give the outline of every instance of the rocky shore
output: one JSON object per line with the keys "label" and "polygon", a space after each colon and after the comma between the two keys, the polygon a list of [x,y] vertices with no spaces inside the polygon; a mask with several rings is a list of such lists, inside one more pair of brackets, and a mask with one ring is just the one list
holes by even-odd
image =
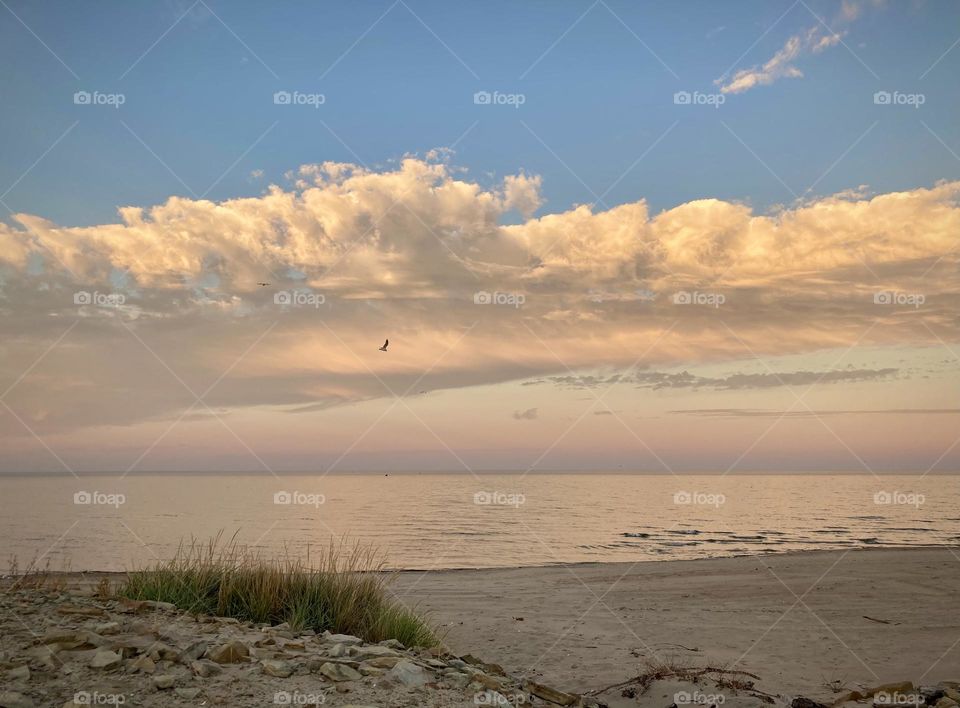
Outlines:
{"label": "rocky shore", "polygon": [[599,702],[507,676],[501,667],[469,655],[454,656],[445,648],[406,648],[394,639],[370,645],[355,636],[294,630],[289,625],[263,626],[226,617],[193,616],[167,603],[102,598],[77,592],[33,590],[12,590],[0,595],[0,668],[2,708],[33,708],[39,706],[123,705],[148,706],[217,705],[248,707],[271,705],[389,706],[566,705],[600,706]]}
{"label": "rocky shore", "polygon": [[196,616],[169,604],[102,597],[92,589],[76,588],[69,590],[8,589],[0,592],[0,708],[68,707],[97,705],[170,706],[337,706],[363,708],[482,706],[558,706],[682,708],[686,706],[753,708],[775,705],[793,708],[960,708],[960,682],[946,681],[919,686],[908,680],[856,689],[834,686],[831,699],[825,701],[821,685],[817,700],[758,688],[759,675],[720,666],[647,664],[632,678],[576,694],[510,674],[491,659],[486,661],[468,653],[456,656],[445,647],[425,648],[404,647],[394,639],[372,644],[353,636],[296,630],[286,624],[267,627],[226,617]]}

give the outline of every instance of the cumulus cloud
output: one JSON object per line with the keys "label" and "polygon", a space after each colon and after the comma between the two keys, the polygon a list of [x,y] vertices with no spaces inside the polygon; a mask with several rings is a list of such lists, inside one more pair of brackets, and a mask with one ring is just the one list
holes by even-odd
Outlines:
{"label": "cumulus cloud", "polygon": [[[17,384],[5,399],[27,424],[40,432],[175,418],[199,396],[218,411],[245,408],[307,412],[376,398],[612,368],[628,370],[638,361],[663,368],[867,344],[934,344],[957,337],[960,282],[957,266],[960,181],[868,197],[859,189],[766,214],[734,202],[701,198],[652,215],[643,199],[598,212],[584,205],[559,213],[529,216],[542,205],[540,177],[518,174],[492,185],[473,181],[443,161],[410,159],[381,172],[339,162],[305,166],[293,173],[293,188],[271,185],[262,196],[216,202],[175,197],[153,207],[123,206],[117,223],[82,227],[60,226],[38,215],[18,214],[0,228],[0,377]],[[677,303],[676,293],[724,295],[723,306]],[[0,433],[23,428],[9,415],[0,420]],[[387,356],[376,350],[386,336],[392,341]],[[900,296],[923,294],[922,308]],[[30,367],[55,342],[39,365]]]}

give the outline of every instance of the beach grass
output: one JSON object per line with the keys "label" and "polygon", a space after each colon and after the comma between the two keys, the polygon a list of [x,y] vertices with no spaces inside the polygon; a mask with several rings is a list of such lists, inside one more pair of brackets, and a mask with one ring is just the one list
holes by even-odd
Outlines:
{"label": "beach grass", "polygon": [[236,543],[235,538],[225,542],[218,536],[205,543],[181,544],[173,558],[128,572],[116,593],[129,599],[168,602],[185,611],[274,625],[286,622],[293,628],[354,635],[372,643],[394,638],[407,646],[433,647],[439,644],[439,639],[425,617],[390,597],[388,589],[393,574],[384,571],[384,556],[371,547],[333,543],[320,553],[313,553],[305,560],[290,558],[268,560]]}

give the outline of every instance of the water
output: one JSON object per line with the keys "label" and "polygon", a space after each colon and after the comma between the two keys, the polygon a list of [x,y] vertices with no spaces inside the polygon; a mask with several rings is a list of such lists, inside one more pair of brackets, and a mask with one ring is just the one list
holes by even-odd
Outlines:
{"label": "water", "polygon": [[[222,531],[268,555],[301,554],[344,536],[381,547],[393,568],[441,568],[526,566],[562,563],[683,559],[804,550],[885,546],[958,545],[960,538],[960,477],[839,475],[659,476],[593,473],[517,475],[421,474],[300,476],[174,475],[51,477],[0,477],[0,567],[15,555],[22,565],[38,554],[55,569],[122,570],[172,555],[180,539],[206,539]],[[274,503],[278,492],[299,493],[295,504]],[[98,492],[91,503],[75,503],[74,494]]]}

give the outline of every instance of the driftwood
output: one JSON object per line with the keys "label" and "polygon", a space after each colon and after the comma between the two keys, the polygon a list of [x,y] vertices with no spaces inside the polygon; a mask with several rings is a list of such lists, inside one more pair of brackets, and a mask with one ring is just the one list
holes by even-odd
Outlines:
{"label": "driftwood", "polygon": [[[585,692],[584,695],[591,696],[597,696],[612,690],[625,688],[635,684],[640,693],[644,693],[653,681],[672,677],[693,680],[712,673],[720,677],[727,676],[744,676],[756,680],[760,680],[759,676],[743,670],[727,669],[717,667],[683,668],[661,666],[653,667],[645,673],[621,682],[616,683],[606,687]],[[763,693],[752,689],[752,683],[748,690],[755,691],[759,694]]]}

